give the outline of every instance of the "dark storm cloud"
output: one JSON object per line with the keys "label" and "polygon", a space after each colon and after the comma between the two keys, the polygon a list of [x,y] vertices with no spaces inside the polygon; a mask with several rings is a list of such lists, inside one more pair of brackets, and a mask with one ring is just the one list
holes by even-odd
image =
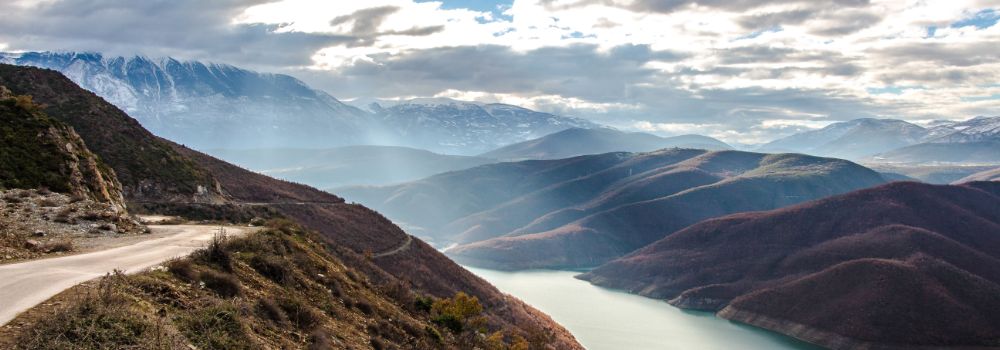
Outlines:
{"label": "dark storm cloud", "polygon": [[422,27],[416,27],[405,30],[395,31],[396,30],[379,32],[378,29],[385,21],[388,16],[398,12],[401,8],[394,6],[384,6],[359,10],[349,15],[340,16],[335,18],[331,21],[331,26],[336,26],[350,22],[352,23],[350,34],[357,39],[347,44],[350,47],[369,46],[373,45],[378,37],[383,36],[395,35],[402,36],[425,36],[434,34],[442,31],[446,28],[442,25]]}
{"label": "dark storm cloud", "polygon": [[233,18],[251,6],[268,2],[267,0],[225,0],[219,1],[171,0],[134,1],[128,0],[94,0],[90,1],[59,1],[47,2],[25,9],[11,3],[0,3],[0,12],[5,14],[0,24],[0,42],[7,42],[13,50],[83,50],[127,55],[174,56],[256,66],[282,66],[311,64],[310,56],[321,48],[354,40],[352,37],[294,32],[278,32],[282,25],[240,25],[231,23]]}

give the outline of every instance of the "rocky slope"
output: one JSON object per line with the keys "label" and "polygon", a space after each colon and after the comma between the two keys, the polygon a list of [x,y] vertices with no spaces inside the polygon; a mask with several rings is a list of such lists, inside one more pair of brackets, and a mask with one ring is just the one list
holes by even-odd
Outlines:
{"label": "rocky slope", "polygon": [[373,206],[418,235],[424,236],[442,247],[455,243],[464,244],[446,251],[450,256],[464,263],[494,268],[516,269],[540,267],[579,267],[594,266],[632,251],[699,220],[741,211],[770,209],[879,184],[885,181],[878,173],[847,161],[796,155],[769,155],[747,152],[670,149],[647,153],[612,153],[555,160],[495,164],[435,176],[411,183],[377,188],[356,188],[342,192],[348,198]]}
{"label": "rocky slope", "polygon": [[409,242],[407,236],[390,221],[363,206],[344,203],[339,197],[310,187],[274,179],[248,171],[175,143],[155,137],[117,108],[77,86],[56,71],[0,64],[0,82],[19,94],[29,93],[47,105],[44,109],[50,116],[73,126],[88,145],[115,170],[122,182],[126,201],[137,204],[138,210],[227,220],[246,219],[256,216],[289,217],[316,231],[328,244],[329,253],[366,276],[377,289],[397,288],[442,299],[462,291],[476,297],[487,310],[485,316],[491,329],[507,329],[523,334],[541,334],[549,347],[560,349],[579,348],[572,336],[546,316],[517,300],[509,297],[457,265],[432,248],[416,240],[394,255],[371,260],[364,255]]}
{"label": "rocky slope", "polygon": [[109,204],[121,211],[126,210],[122,189],[113,170],[88,149],[81,137],[70,127],[46,115],[41,106],[35,104],[30,96],[16,96],[5,87],[0,84],[0,119],[5,121],[0,127],[3,136],[0,140],[0,188],[15,188],[28,189],[43,188]]}
{"label": "rocky slope", "polygon": [[701,222],[580,276],[593,283],[666,300],[679,307],[720,311],[721,316],[795,336],[831,348],[900,348],[956,346],[1000,346],[1000,298],[1000,194],[1000,184],[983,181],[959,186],[938,186],[907,182],[899,182],[771,211],[737,214]]}
{"label": "rocky slope", "polygon": [[613,152],[646,152],[666,148],[690,148],[714,150],[721,150],[732,149],[729,145],[709,137],[698,135],[684,135],[665,138],[650,134],[634,132],[623,132],[608,128],[585,129],[579,128],[572,128],[535,139],[509,145],[480,155],[485,157],[510,161],[514,160],[537,159],[558,159],[590,154],[599,154]]}

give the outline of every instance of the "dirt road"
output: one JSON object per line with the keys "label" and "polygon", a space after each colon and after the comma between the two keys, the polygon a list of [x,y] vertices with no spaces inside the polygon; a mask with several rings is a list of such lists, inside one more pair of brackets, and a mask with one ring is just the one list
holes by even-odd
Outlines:
{"label": "dirt road", "polygon": [[[111,249],[76,255],[31,261],[20,263],[0,266],[0,325],[5,324],[23,312],[67,289],[85,281],[102,276],[116,269],[131,273],[143,270],[170,259],[186,255],[206,245],[219,230],[219,226],[189,225],[178,225],[162,226],[150,225],[153,234],[167,234],[167,236]],[[253,229],[242,227],[225,227],[226,235],[241,235]]]}

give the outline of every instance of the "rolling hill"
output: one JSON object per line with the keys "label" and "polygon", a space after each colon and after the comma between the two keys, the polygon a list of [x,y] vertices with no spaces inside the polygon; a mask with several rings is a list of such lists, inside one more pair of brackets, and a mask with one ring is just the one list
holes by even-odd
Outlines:
{"label": "rolling hill", "polygon": [[482,154],[483,157],[506,160],[547,159],[558,159],[591,154],[599,154],[613,152],[646,152],[671,147],[717,150],[731,149],[732,147],[716,139],[699,135],[684,135],[665,138],[650,134],[635,132],[624,132],[608,128],[585,129],[579,128],[571,128],[535,139],[513,144]]}
{"label": "rolling hill", "polygon": [[345,189],[342,193],[348,198],[376,208],[415,234],[423,236],[440,247],[462,244],[446,251],[452,258],[470,265],[507,269],[546,267],[581,267],[594,266],[632,251],[702,219],[742,211],[771,209],[879,184],[886,181],[875,172],[847,161],[798,155],[771,155],[734,151],[711,151],[686,149],[668,149],[646,153],[611,153],[562,159],[493,164],[439,175],[413,182],[394,186]]}
{"label": "rolling hill", "polygon": [[296,149],[206,150],[207,153],[246,168],[266,175],[323,189],[333,189],[338,187],[358,185],[385,185],[410,181],[445,172],[470,168],[476,166],[494,162],[494,160],[480,157],[445,155],[412,148],[391,146],[346,146],[329,149]]}
{"label": "rolling hill", "polygon": [[[95,95],[82,89],[60,73],[52,70],[0,64],[0,84],[9,87],[13,94],[33,96],[48,116],[71,126],[78,131],[85,144],[118,174],[126,201],[138,210],[162,214],[183,214],[192,218],[241,221],[260,216],[292,219],[317,233],[316,238],[336,260],[325,263],[345,264],[370,289],[378,289],[383,297],[386,290],[395,290],[411,294],[447,298],[462,292],[476,297],[485,309],[483,316],[489,329],[508,329],[524,336],[539,335],[542,342],[559,349],[575,349],[580,347],[565,330],[543,314],[521,302],[505,295],[489,284],[459,266],[425,243],[411,239],[390,221],[363,206],[346,203],[339,197],[310,187],[274,179],[251,172],[178,144],[152,135],[122,111]],[[406,248],[388,256],[366,259],[367,254],[401,246]],[[369,300],[370,303],[386,303],[392,300]]]}
{"label": "rolling hill", "polygon": [[666,300],[678,307],[719,311],[721,317],[774,330],[830,348],[994,347],[1000,339],[1000,257],[1000,183],[979,182],[956,186],[898,182],[771,211],[743,213],[702,221],[579,277],[592,283]]}

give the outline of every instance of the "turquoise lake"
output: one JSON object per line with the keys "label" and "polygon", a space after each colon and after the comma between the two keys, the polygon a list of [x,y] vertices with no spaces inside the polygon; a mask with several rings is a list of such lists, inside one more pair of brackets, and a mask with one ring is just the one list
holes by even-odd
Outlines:
{"label": "turquoise lake", "polygon": [[820,349],[809,344],[772,332],[736,323],[717,317],[713,313],[681,310],[661,301],[595,286],[572,277],[580,272],[552,270],[538,270],[509,272],[465,267],[470,271],[492,283],[501,290],[518,298],[546,313],[569,330],[583,346],[590,350],[705,349],[721,350],[788,349]]}

